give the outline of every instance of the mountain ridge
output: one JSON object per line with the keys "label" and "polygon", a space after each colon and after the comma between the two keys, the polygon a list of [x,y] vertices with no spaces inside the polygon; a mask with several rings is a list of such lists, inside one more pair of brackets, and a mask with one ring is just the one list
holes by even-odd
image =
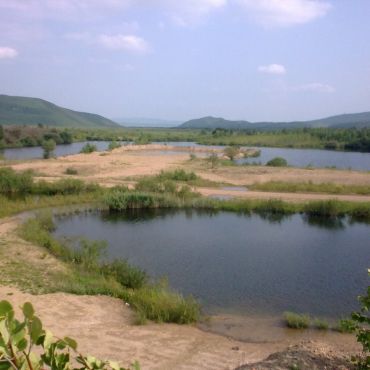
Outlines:
{"label": "mountain ridge", "polygon": [[41,124],[49,126],[60,127],[99,128],[97,127],[105,128],[120,127],[117,123],[100,115],[86,112],[81,112],[62,107],[43,99],[30,97],[14,96],[0,94],[0,124],[7,125],[34,125]]}
{"label": "mountain ridge", "polygon": [[319,127],[334,128],[344,128],[355,127],[359,128],[366,127],[370,127],[370,112],[363,112],[359,113],[342,114],[319,119],[304,121],[276,122],[262,121],[264,122],[252,122],[244,120],[229,120],[219,117],[208,116],[196,119],[189,120],[178,126],[178,128],[217,129],[260,129],[264,130],[302,128],[306,127],[313,128]]}

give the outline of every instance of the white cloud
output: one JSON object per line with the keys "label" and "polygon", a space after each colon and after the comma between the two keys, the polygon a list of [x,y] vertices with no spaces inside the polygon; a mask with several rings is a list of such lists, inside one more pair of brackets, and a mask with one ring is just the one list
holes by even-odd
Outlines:
{"label": "white cloud", "polygon": [[286,69],[283,65],[277,64],[271,64],[269,65],[263,65],[258,67],[258,71],[264,73],[270,74],[281,75],[286,74]]}
{"label": "white cloud", "polygon": [[313,83],[304,84],[297,87],[293,90],[303,91],[307,91],[323,93],[331,93],[335,92],[335,88],[330,85],[317,82],[313,82]]}
{"label": "white cloud", "polygon": [[113,50],[122,50],[139,53],[147,53],[149,50],[149,46],[147,42],[143,38],[133,35],[125,35],[121,34],[113,35],[103,35],[98,36],[98,42],[106,48]]}
{"label": "white cloud", "polygon": [[0,47],[0,59],[10,59],[15,58],[18,54],[17,50],[14,49],[9,47]]}
{"label": "white cloud", "polygon": [[249,14],[259,22],[266,26],[289,26],[307,23],[325,15],[331,9],[331,4],[326,1],[318,0],[237,0],[246,10]]}

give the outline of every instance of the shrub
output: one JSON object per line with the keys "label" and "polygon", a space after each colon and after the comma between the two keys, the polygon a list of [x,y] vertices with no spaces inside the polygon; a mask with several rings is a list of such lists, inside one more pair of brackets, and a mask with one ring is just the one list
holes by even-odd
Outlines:
{"label": "shrub", "polygon": [[123,286],[127,288],[136,289],[142,288],[147,281],[147,276],[145,272],[138,268],[130,265],[128,263],[126,260],[118,259],[120,260],[114,260],[113,262],[104,264],[101,267],[101,271],[104,275],[112,277]]}
{"label": "shrub", "polygon": [[112,141],[109,143],[108,150],[111,151],[113,150],[121,147],[121,144],[119,142],[115,141]]}
{"label": "shrub", "polygon": [[[359,301],[361,305],[361,311],[352,313],[352,319],[355,323],[355,327],[357,340],[362,346],[363,350],[363,356],[354,359],[359,369],[370,369],[370,316],[369,312],[370,308],[370,285],[367,288],[367,294],[359,297]],[[370,277],[370,268],[367,273]]]}
{"label": "shrub", "polygon": [[65,171],[64,173],[68,175],[77,175],[78,173],[77,169],[70,167],[68,167]]}
{"label": "shrub", "polygon": [[332,218],[345,215],[345,211],[343,203],[339,202],[335,200],[330,200],[326,201],[315,201],[307,203],[304,208],[304,211],[307,215],[312,216],[328,217]]}
{"label": "shrub", "polygon": [[8,195],[24,195],[30,192],[33,186],[33,178],[31,172],[29,171],[17,173],[11,168],[0,168],[0,194]]}
{"label": "shrub", "polygon": [[63,195],[80,194],[86,192],[91,192],[96,191],[100,189],[99,185],[93,184],[87,184],[82,181],[77,179],[66,178],[53,182],[40,181],[34,184],[32,191],[33,194],[44,195]]}
{"label": "shrub", "polygon": [[42,143],[42,147],[44,151],[43,155],[44,159],[49,159],[52,155],[53,151],[54,151],[56,146],[56,142],[52,139],[47,139],[49,140],[44,140]]}
{"label": "shrub", "polygon": [[90,143],[86,143],[82,148],[80,152],[80,153],[87,154],[97,151],[97,148],[95,144]]}
{"label": "shrub", "polygon": [[173,171],[162,171],[158,176],[159,179],[161,179],[177,181],[187,182],[196,180],[199,177],[193,172],[187,172],[182,169],[177,169]]}
{"label": "shrub", "polygon": [[[0,302],[0,349],[1,369],[5,370],[16,369],[32,370],[33,369],[48,369],[46,368],[65,370],[75,368],[76,364],[79,364],[79,369],[84,370],[125,370],[116,363],[111,361],[103,361],[90,356],[85,356],[77,352],[77,342],[69,337],[65,337],[61,339],[54,338],[51,332],[44,329],[41,320],[35,315],[35,311],[31,303],[27,302],[22,306],[23,317],[23,321],[16,320],[13,306],[7,301],[4,300]],[[139,365],[136,361],[133,368],[139,370]]]}
{"label": "shrub", "polygon": [[310,323],[310,317],[307,315],[303,314],[299,314],[292,312],[285,312],[284,315],[284,319],[286,324],[289,328],[293,328],[298,329],[308,328],[308,327]]}
{"label": "shrub", "polygon": [[192,161],[196,159],[197,159],[197,158],[196,154],[192,153],[189,154],[189,159]]}
{"label": "shrub", "polygon": [[328,330],[329,326],[328,322],[322,319],[316,318],[313,323],[313,324],[316,329],[323,330]]}
{"label": "shrub", "polygon": [[287,162],[284,158],[280,157],[275,157],[266,163],[266,166],[281,167],[285,167],[289,164]]}
{"label": "shrub", "polygon": [[336,329],[340,332],[343,333],[353,333],[355,330],[355,322],[351,319],[347,318],[343,318],[339,320],[338,321]]}
{"label": "shrub", "polygon": [[209,162],[211,166],[211,168],[215,168],[219,163],[220,161],[216,153],[212,153],[207,159],[208,163]]}
{"label": "shrub", "polygon": [[238,155],[240,151],[239,147],[235,146],[229,146],[224,149],[224,155],[230,159],[232,161],[234,160],[237,155]]}
{"label": "shrub", "polygon": [[199,318],[199,306],[192,297],[185,298],[181,295],[171,291],[165,282],[154,286],[145,287],[134,292],[130,300],[131,303],[138,313],[142,320],[148,319],[157,322],[172,322],[180,324],[186,324],[196,322]]}

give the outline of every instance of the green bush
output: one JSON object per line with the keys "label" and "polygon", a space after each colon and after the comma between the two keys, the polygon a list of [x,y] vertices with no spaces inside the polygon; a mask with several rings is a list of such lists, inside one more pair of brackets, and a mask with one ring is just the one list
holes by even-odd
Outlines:
{"label": "green bush", "polygon": [[77,169],[70,167],[68,167],[65,171],[64,173],[68,175],[77,175],[78,173]]}
{"label": "green bush", "polygon": [[285,167],[289,164],[287,162],[284,158],[280,157],[275,157],[266,163],[266,166],[281,167]]}
{"label": "green bush", "polygon": [[328,330],[329,326],[328,322],[322,319],[316,318],[313,322],[314,327],[319,330]]}
{"label": "green bush", "polygon": [[[363,351],[363,355],[354,359],[358,369],[369,370],[370,368],[370,308],[370,284],[367,288],[367,294],[359,297],[359,301],[361,305],[361,311],[352,313],[352,319],[355,324],[355,328],[357,340],[362,346]],[[370,269],[368,269],[368,274],[370,278]]]}
{"label": "green bush", "polygon": [[330,200],[326,201],[315,201],[307,203],[304,207],[304,211],[307,215],[312,216],[328,217],[331,218],[343,216],[345,213],[344,204],[338,201],[334,200]]}
{"label": "green bush", "polygon": [[95,184],[89,184],[77,179],[67,178],[52,182],[40,181],[34,184],[32,191],[33,194],[42,195],[47,195],[51,196],[56,195],[64,195],[79,194],[87,192],[93,192],[98,190],[101,188]]}
{"label": "green bush", "polygon": [[30,192],[33,186],[33,179],[31,171],[21,172],[16,172],[11,168],[4,167],[6,168],[0,168],[0,194],[8,195],[24,195]]}
{"label": "green bush", "polygon": [[196,322],[199,318],[199,306],[193,298],[185,298],[181,295],[171,291],[165,283],[164,283],[153,286],[145,287],[135,291],[130,300],[131,303],[138,313],[142,320],[144,319],[152,320],[156,322],[173,322],[179,324],[186,324]]}
{"label": "green bush", "polygon": [[142,288],[146,284],[147,280],[147,276],[145,272],[140,269],[136,267],[132,266],[125,260],[118,259],[110,263],[106,263],[101,266],[101,271],[104,275],[112,277],[123,286],[127,288],[136,289]]}
{"label": "green bush", "polygon": [[240,153],[240,148],[237,146],[229,146],[224,149],[224,155],[230,159],[232,161],[234,160],[236,156]]}
{"label": "green bush", "polygon": [[80,153],[87,154],[97,151],[97,148],[95,144],[90,143],[86,143],[82,148],[80,152]]}
{"label": "green bush", "polygon": [[353,333],[355,330],[355,321],[349,318],[343,318],[339,320],[338,321],[336,329],[340,332],[343,333]]}
{"label": "green bush", "polygon": [[56,146],[56,142],[52,139],[47,139],[49,140],[44,140],[42,143],[42,147],[44,151],[43,155],[44,159],[47,159],[51,157]]}
{"label": "green bush", "polygon": [[[22,306],[23,320],[20,321],[15,318],[15,312],[11,304],[6,300],[0,301],[0,365],[2,370],[7,370],[20,369],[24,370],[45,369],[53,369],[63,370],[76,369],[76,364],[80,370],[125,370],[118,365],[118,363],[106,360],[102,361],[91,356],[84,356],[77,351],[78,346],[76,341],[68,337],[60,338],[55,338],[51,332],[44,329],[41,320],[35,315],[35,311],[31,303],[27,302]],[[131,369],[140,370],[139,364],[136,362]]]}
{"label": "green bush", "polygon": [[198,177],[194,172],[187,172],[182,169],[177,169],[173,171],[162,171],[158,176],[159,179],[186,182],[193,181],[199,178]]}
{"label": "green bush", "polygon": [[112,141],[109,143],[108,150],[111,151],[113,150],[121,147],[121,144],[119,142],[115,141]]}
{"label": "green bush", "polygon": [[308,328],[310,324],[310,318],[308,315],[304,314],[299,314],[292,312],[285,312],[284,314],[284,318],[286,325],[290,328],[299,329]]}

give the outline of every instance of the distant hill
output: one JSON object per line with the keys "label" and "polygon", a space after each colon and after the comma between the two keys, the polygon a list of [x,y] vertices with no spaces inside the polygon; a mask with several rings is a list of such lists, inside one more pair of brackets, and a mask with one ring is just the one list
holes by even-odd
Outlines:
{"label": "distant hill", "polygon": [[102,116],[95,114],[75,111],[65,108],[60,107],[54,104],[44,100],[36,98],[22,97],[4,95],[0,95],[0,124],[9,125],[34,125],[41,124],[50,126],[69,127],[92,128],[117,127],[118,124]]}
{"label": "distant hill", "polygon": [[134,127],[173,127],[177,126],[183,122],[181,121],[176,121],[160,119],[152,118],[139,117],[137,118],[114,118],[113,120],[116,122],[125,126]]}
{"label": "distant hill", "polygon": [[344,114],[315,120],[307,121],[281,122],[257,122],[253,123],[248,121],[234,121],[210,116],[197,119],[190,120],[180,125],[179,128],[200,129],[214,129],[218,128],[229,129],[258,129],[262,130],[287,129],[309,127],[345,128],[354,127],[360,128],[363,127],[370,127],[370,112],[363,112],[365,113]]}

